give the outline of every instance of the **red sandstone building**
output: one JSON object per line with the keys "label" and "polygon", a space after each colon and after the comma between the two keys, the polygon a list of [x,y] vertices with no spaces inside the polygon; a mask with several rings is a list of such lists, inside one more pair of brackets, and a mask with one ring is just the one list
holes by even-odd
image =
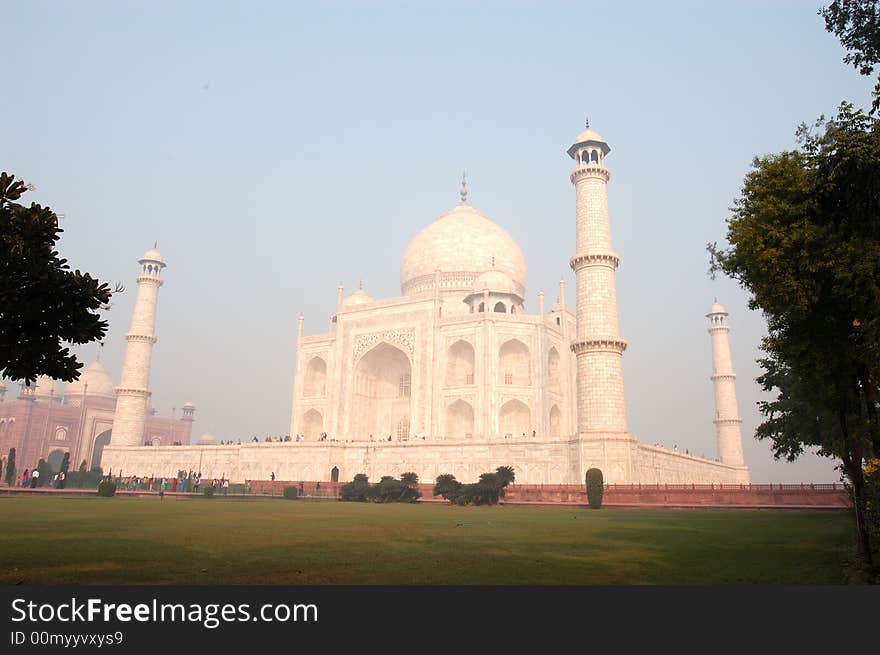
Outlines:
{"label": "red sandstone building", "polygon": [[[4,383],[0,379],[0,454],[4,475],[9,448],[16,448],[16,466],[17,474],[36,466],[40,458],[44,458],[54,470],[58,470],[65,452],[70,452],[70,469],[77,469],[84,460],[88,469],[100,466],[103,449],[109,442],[116,406],[116,383],[100,362],[96,361],[84,369],[77,381],[65,385],[42,376],[30,388],[18,383],[18,395],[15,399],[6,398],[14,389],[13,383]],[[195,409],[191,402],[182,405],[180,418],[158,416],[152,411],[148,411],[144,435],[145,445],[157,445],[190,444]]]}

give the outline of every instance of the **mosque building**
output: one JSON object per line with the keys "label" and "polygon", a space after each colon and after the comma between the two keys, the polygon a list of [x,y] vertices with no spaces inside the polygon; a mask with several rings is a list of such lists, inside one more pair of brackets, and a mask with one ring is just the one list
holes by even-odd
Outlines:
{"label": "mosque building", "polygon": [[[100,361],[96,360],[83,369],[77,381],[66,384],[41,375],[33,385],[16,384],[19,390],[16,398],[5,398],[13,384],[0,382],[0,455],[5,473],[9,448],[16,448],[16,468],[18,472],[34,468],[42,457],[57,472],[65,452],[70,452],[70,469],[77,469],[84,460],[88,469],[100,466],[104,447],[109,443],[117,404],[116,382]],[[159,416],[153,408],[148,408],[144,421],[141,444],[166,445],[190,442],[195,409],[191,402],[181,405],[179,416]]]}
{"label": "mosque building", "polygon": [[160,274],[165,265],[159,257],[141,259],[138,294],[110,445],[103,450],[103,466],[172,476],[188,461],[198,461],[205,475],[239,480],[275,477],[284,480],[348,480],[360,472],[373,479],[414,470],[424,482],[447,472],[466,482],[502,465],[513,465],[518,483],[581,484],[588,468],[599,467],[610,483],[748,483],[729,347],[727,312],[716,302],[708,314],[713,353],[718,458],[707,459],[639,442],[627,429],[622,359],[628,343],[619,334],[615,274],[621,259],[612,247],[607,194],[609,145],[587,125],[567,151],[574,163],[570,179],[575,188],[575,243],[569,262],[576,276],[575,308],[567,307],[565,284],[560,282],[559,301],[547,310],[541,291],[536,314],[525,312],[527,270],[522,250],[507,231],[470,205],[463,179],[459,204],[424,228],[407,246],[400,268],[401,296],[377,300],[361,288],[346,296],[339,286],[331,332],[304,335],[304,317],[299,317],[290,434],[304,437],[290,442],[143,448],[141,437]]}

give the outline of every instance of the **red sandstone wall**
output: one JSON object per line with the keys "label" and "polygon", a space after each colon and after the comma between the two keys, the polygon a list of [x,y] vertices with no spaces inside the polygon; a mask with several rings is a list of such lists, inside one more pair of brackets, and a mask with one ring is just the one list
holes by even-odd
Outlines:
{"label": "red sandstone wall", "polygon": [[[851,506],[850,494],[841,484],[789,485],[606,485],[603,503],[607,505],[650,505],[779,507],[836,507],[843,508]],[[505,500],[509,502],[588,504],[584,485],[513,485],[507,489]],[[251,481],[253,493],[281,495],[285,486],[301,487],[306,496],[337,497],[339,488],[346,482],[328,482],[272,481]],[[433,500],[433,484],[419,484],[423,502]]]}

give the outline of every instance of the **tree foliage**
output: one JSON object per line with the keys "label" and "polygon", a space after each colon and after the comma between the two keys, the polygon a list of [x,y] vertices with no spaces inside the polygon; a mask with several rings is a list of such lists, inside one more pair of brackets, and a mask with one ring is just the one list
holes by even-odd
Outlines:
{"label": "tree foliage", "polygon": [[864,461],[880,451],[880,218],[880,122],[842,102],[835,120],[816,122],[816,133],[802,125],[799,149],[755,159],[728,221],[727,250],[710,245],[713,266],[739,282],[750,294],[750,307],[763,311],[769,332],[760,345],[766,356],[759,361],[765,373],[758,379],[765,391],[777,393],[776,399],[758,404],[764,419],[755,436],[771,440],[776,458],[796,459],[807,447],[816,447],[821,455],[838,458],[853,487],[859,533],[859,552],[870,562],[870,545],[864,519]]}
{"label": "tree foliage", "polygon": [[604,493],[604,483],[602,471],[597,468],[590,468],[586,473],[586,490],[589,506],[594,509],[601,509]]}
{"label": "tree foliage", "polygon": [[81,365],[65,344],[84,344],[103,339],[108,324],[97,312],[109,302],[112,292],[107,285],[78,270],[71,271],[66,259],[60,258],[55,246],[63,230],[59,227],[57,215],[50,208],[31,203],[29,207],[17,202],[27,192],[27,185],[4,171],[0,175],[0,376],[33,382],[39,374],[70,382],[78,378]]}
{"label": "tree foliage", "polygon": [[495,505],[504,497],[506,488],[510,484],[515,481],[515,472],[511,466],[501,466],[494,471],[481,474],[479,480],[472,484],[461,484],[452,474],[443,474],[436,478],[433,492],[435,496],[439,495],[457,505]]}
{"label": "tree foliage", "polygon": [[[876,66],[880,61],[880,8],[877,0],[835,0],[829,6],[820,10],[819,14],[824,18],[826,30],[838,37],[847,52],[843,62],[853,65],[862,75],[868,76],[872,75]],[[880,78],[879,76],[874,89],[874,99],[871,112],[876,113],[880,105]]]}
{"label": "tree foliage", "polygon": [[421,494],[418,489],[418,475],[412,472],[407,472],[401,475],[401,479],[396,479],[392,476],[383,476],[377,484],[371,486],[365,473],[355,475],[353,481],[341,487],[339,497],[341,501],[358,502],[375,502],[379,503],[400,502],[415,502],[420,498]]}

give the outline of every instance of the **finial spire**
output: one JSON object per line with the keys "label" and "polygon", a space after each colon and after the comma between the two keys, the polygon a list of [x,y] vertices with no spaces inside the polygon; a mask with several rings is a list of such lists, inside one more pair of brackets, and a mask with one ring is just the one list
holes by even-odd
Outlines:
{"label": "finial spire", "polygon": [[158,243],[156,239],[154,242],[154,248],[157,249],[157,245]]}
{"label": "finial spire", "polygon": [[586,117],[585,124],[585,128],[587,129],[591,128],[590,127],[589,117]]}
{"label": "finial spire", "polygon": [[467,195],[468,195],[466,179],[466,171],[463,171],[462,176],[460,195],[462,204],[467,204]]}
{"label": "finial spire", "polygon": [[363,290],[363,281],[361,278],[359,281],[359,290]]}

